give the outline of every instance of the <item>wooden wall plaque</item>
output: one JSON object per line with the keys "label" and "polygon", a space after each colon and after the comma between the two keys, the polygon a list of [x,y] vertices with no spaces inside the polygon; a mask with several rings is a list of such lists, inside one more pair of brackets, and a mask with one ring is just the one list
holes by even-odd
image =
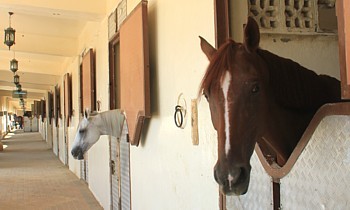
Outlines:
{"label": "wooden wall plaque", "polygon": [[148,32],[147,1],[142,1],[131,13],[123,23],[120,28],[120,103],[121,109],[125,110],[129,133],[129,138],[131,145],[135,145],[138,146],[140,141],[141,133],[145,118],[150,118],[151,115],[150,110],[150,95],[149,72],[149,53]]}

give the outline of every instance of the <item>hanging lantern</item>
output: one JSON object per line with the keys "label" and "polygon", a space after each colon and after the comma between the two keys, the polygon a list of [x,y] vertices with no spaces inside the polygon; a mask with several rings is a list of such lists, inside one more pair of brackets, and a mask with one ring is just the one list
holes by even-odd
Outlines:
{"label": "hanging lantern", "polygon": [[18,69],[18,62],[15,58],[11,60],[10,63],[10,69],[14,74]]}
{"label": "hanging lantern", "polygon": [[19,84],[17,84],[16,87],[17,87],[17,91],[20,92],[22,91],[21,85]]}
{"label": "hanging lantern", "polygon": [[9,12],[9,26],[6,30],[5,28],[5,33],[4,44],[6,44],[9,48],[10,51],[10,47],[14,44],[15,44],[15,28],[14,30],[11,26],[11,17],[13,14],[13,12]]}
{"label": "hanging lantern", "polygon": [[18,85],[19,83],[19,75],[16,74],[14,77],[14,84]]}

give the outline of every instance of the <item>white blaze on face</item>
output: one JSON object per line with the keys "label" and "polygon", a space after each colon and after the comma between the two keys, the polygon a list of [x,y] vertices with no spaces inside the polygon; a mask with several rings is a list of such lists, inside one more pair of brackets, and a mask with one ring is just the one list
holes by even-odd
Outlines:
{"label": "white blaze on face", "polygon": [[225,152],[226,156],[228,155],[230,148],[230,143],[229,139],[230,135],[230,131],[229,126],[230,128],[229,119],[229,113],[228,98],[228,94],[229,88],[231,81],[231,75],[229,71],[226,71],[224,78],[221,84],[222,89],[224,97],[225,102],[224,105],[224,114],[225,132],[226,137],[225,142]]}
{"label": "white blaze on face", "polygon": [[232,182],[234,179],[232,175],[230,173],[228,176],[229,186],[230,191],[232,188]]}

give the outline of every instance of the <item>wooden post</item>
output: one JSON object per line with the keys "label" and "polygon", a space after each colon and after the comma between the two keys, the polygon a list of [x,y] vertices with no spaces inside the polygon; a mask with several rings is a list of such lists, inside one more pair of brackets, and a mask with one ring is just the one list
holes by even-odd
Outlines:
{"label": "wooden post", "polygon": [[338,26],[339,53],[340,74],[341,78],[342,96],[343,99],[350,99],[350,43],[350,0],[336,0],[336,7]]}

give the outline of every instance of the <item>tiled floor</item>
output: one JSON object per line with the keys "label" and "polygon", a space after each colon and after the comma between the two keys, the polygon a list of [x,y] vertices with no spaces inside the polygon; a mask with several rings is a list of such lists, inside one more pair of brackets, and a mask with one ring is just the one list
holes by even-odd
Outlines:
{"label": "tiled floor", "polygon": [[59,161],[52,151],[42,139],[39,133],[25,133],[18,131],[14,133],[10,133],[1,141],[4,145],[4,151],[0,152],[0,210],[20,210],[31,209],[35,210],[44,209],[65,210],[72,209],[93,210],[102,208],[89,190],[87,184],[77,177],[65,166]]}

